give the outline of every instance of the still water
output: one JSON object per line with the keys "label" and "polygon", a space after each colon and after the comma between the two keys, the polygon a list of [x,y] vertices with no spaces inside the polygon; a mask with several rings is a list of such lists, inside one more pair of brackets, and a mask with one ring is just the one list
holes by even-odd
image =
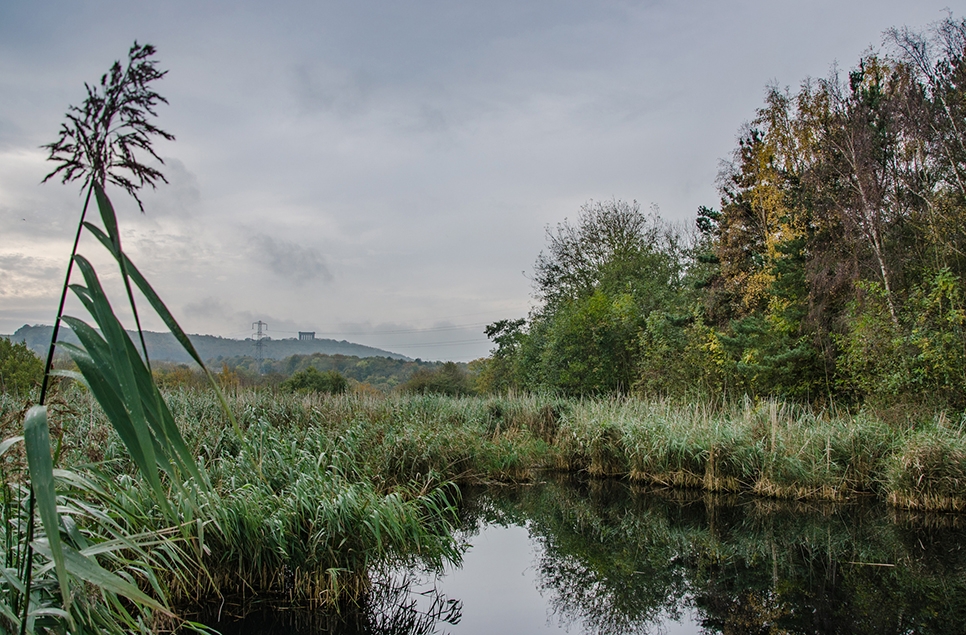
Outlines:
{"label": "still water", "polygon": [[438,572],[403,570],[374,575],[373,593],[361,611],[340,617],[302,610],[253,611],[243,620],[207,618],[206,622],[226,635],[273,634],[476,634],[549,633],[593,634],[668,633],[966,633],[966,518],[959,515],[930,515],[899,512],[873,501],[847,504],[799,503],[678,491],[648,491],[617,481],[550,481],[536,485],[482,489],[464,494],[461,538],[468,547],[461,565]]}

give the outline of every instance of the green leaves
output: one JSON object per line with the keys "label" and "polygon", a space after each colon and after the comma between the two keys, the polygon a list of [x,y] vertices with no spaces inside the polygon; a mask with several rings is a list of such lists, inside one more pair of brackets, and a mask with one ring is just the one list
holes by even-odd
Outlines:
{"label": "green leaves", "polygon": [[53,466],[50,451],[51,447],[47,422],[46,406],[34,406],[28,412],[24,421],[24,437],[31,482],[32,494],[48,537],[50,557],[54,560],[58,580],[65,609],[69,607],[70,597],[66,564],[59,531],[59,516],[56,510],[56,496],[54,487]]}
{"label": "green leaves", "polygon": [[[77,365],[79,373],[118,434],[152,494],[152,498],[172,524],[184,526],[182,511],[173,509],[168,500],[169,486],[187,494],[181,498],[197,511],[197,498],[189,493],[209,489],[153,379],[146,358],[142,358],[115,313],[94,268],[86,258],[78,254],[73,259],[85,283],[69,285],[98,328],[76,317],[64,316],[63,320],[74,332],[82,346],[62,344]],[[144,593],[136,584],[102,567],[95,558],[108,542],[91,544],[79,533],[74,518],[59,516],[45,407],[39,406],[29,410],[23,426],[33,497],[46,535],[36,539],[31,528],[27,530],[26,543],[53,562],[60,591],[62,609],[48,603],[36,606],[33,598],[23,614],[65,617],[72,625],[84,611],[71,613],[71,581],[73,577],[98,587],[126,624],[132,616],[116,599],[123,596],[141,607],[166,611],[164,604]],[[162,301],[123,252],[114,209],[99,183],[94,183],[94,191],[106,232],[88,223],[83,223],[117,260],[131,305],[136,314],[130,279],[138,286],[195,360],[202,364],[199,356]],[[31,584],[28,572],[21,595],[33,597],[37,585]],[[208,373],[229,418],[239,430],[212,376]],[[28,551],[26,571],[34,570],[33,554]],[[149,566],[141,572],[154,580]],[[114,540],[127,541],[126,535],[117,535]],[[38,576],[45,574],[45,567],[38,568]],[[62,524],[67,538],[61,538]]]}
{"label": "green leaves", "polygon": [[[113,593],[154,609],[169,613],[164,605],[142,592],[137,586],[100,566],[94,559],[66,545],[60,545],[59,540],[57,549],[61,550],[61,559],[67,572],[83,581],[90,583],[106,591]],[[51,541],[37,541],[37,548],[39,552],[50,557],[55,553]]]}
{"label": "green leaves", "polygon": [[[71,285],[71,289],[89,312],[98,326],[99,332],[81,320],[70,316],[63,318],[81,341],[83,348],[65,345],[87,383],[129,451],[133,460],[155,494],[161,507],[167,511],[166,493],[160,475],[161,470],[171,476],[176,487],[180,487],[179,475],[191,477],[197,487],[204,481],[145,363],[117,318],[90,262],[79,254],[74,260],[82,274],[86,285]],[[115,214],[110,200],[99,185],[95,185],[96,199],[107,233],[88,223],[84,224],[115,258],[125,278],[129,275],[192,357],[205,368],[193,346],[151,286],[122,251]],[[222,396],[222,403],[237,431],[237,426]]]}
{"label": "green leaves", "polygon": [[23,343],[11,343],[9,339],[0,337],[0,392],[18,393],[24,395],[41,381],[43,374],[43,362]]}

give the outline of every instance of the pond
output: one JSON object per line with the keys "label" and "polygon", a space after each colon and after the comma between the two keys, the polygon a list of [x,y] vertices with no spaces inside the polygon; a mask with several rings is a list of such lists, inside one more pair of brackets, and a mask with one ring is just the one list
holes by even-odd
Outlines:
{"label": "pond", "polygon": [[298,610],[254,610],[242,620],[211,616],[203,621],[227,635],[291,633],[389,634],[580,633],[596,634],[659,633],[966,633],[966,516],[929,515],[898,511],[873,500],[843,504],[786,501],[675,490],[647,490],[614,480],[551,480],[533,485],[469,490],[463,495],[461,539],[468,545],[462,565],[441,572],[397,571],[374,576],[373,590],[364,608],[341,616]]}

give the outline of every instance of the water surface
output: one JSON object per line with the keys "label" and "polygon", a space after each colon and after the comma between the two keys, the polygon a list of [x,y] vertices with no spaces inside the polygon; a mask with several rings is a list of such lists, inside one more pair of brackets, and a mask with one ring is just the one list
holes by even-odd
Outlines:
{"label": "water surface", "polygon": [[433,573],[409,570],[374,576],[373,592],[362,610],[337,617],[310,611],[258,611],[241,621],[206,621],[228,635],[255,633],[428,634],[556,633],[621,635],[627,633],[966,633],[966,519],[958,515],[927,515],[899,512],[874,501],[847,504],[801,503],[668,490],[648,491],[617,481],[552,480],[536,485],[466,491],[462,509],[462,539],[468,546],[462,565]]}

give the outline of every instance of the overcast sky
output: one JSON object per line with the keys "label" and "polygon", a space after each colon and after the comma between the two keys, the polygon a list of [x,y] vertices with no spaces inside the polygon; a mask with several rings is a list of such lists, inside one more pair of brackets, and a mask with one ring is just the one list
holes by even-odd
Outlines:
{"label": "overcast sky", "polygon": [[[111,191],[128,251],[189,332],[245,338],[260,319],[274,338],[294,337],[297,330],[368,344],[422,359],[468,360],[488,354],[483,325],[498,319],[524,317],[532,303],[528,272],[545,242],[546,227],[572,217],[587,200],[632,199],[674,221],[689,222],[699,205],[718,206],[715,178],[721,161],[730,157],[742,124],[753,118],[769,82],[794,88],[806,77],[825,76],[834,62],[847,69],[892,26],[923,27],[963,8],[947,0],[606,2],[556,0],[284,2],[114,1],[15,2],[0,2],[0,333],[11,333],[25,323],[51,323],[82,201],[77,184],[39,183],[51,168],[38,146],[54,141],[67,106],[83,102],[85,82],[95,82],[136,41],[153,44],[168,75],[155,86],[171,103],[159,107],[157,123],[178,139],[156,144],[170,184],[144,196],[146,215],[119,191]],[[117,279],[92,240],[82,245],[107,280]]]}

